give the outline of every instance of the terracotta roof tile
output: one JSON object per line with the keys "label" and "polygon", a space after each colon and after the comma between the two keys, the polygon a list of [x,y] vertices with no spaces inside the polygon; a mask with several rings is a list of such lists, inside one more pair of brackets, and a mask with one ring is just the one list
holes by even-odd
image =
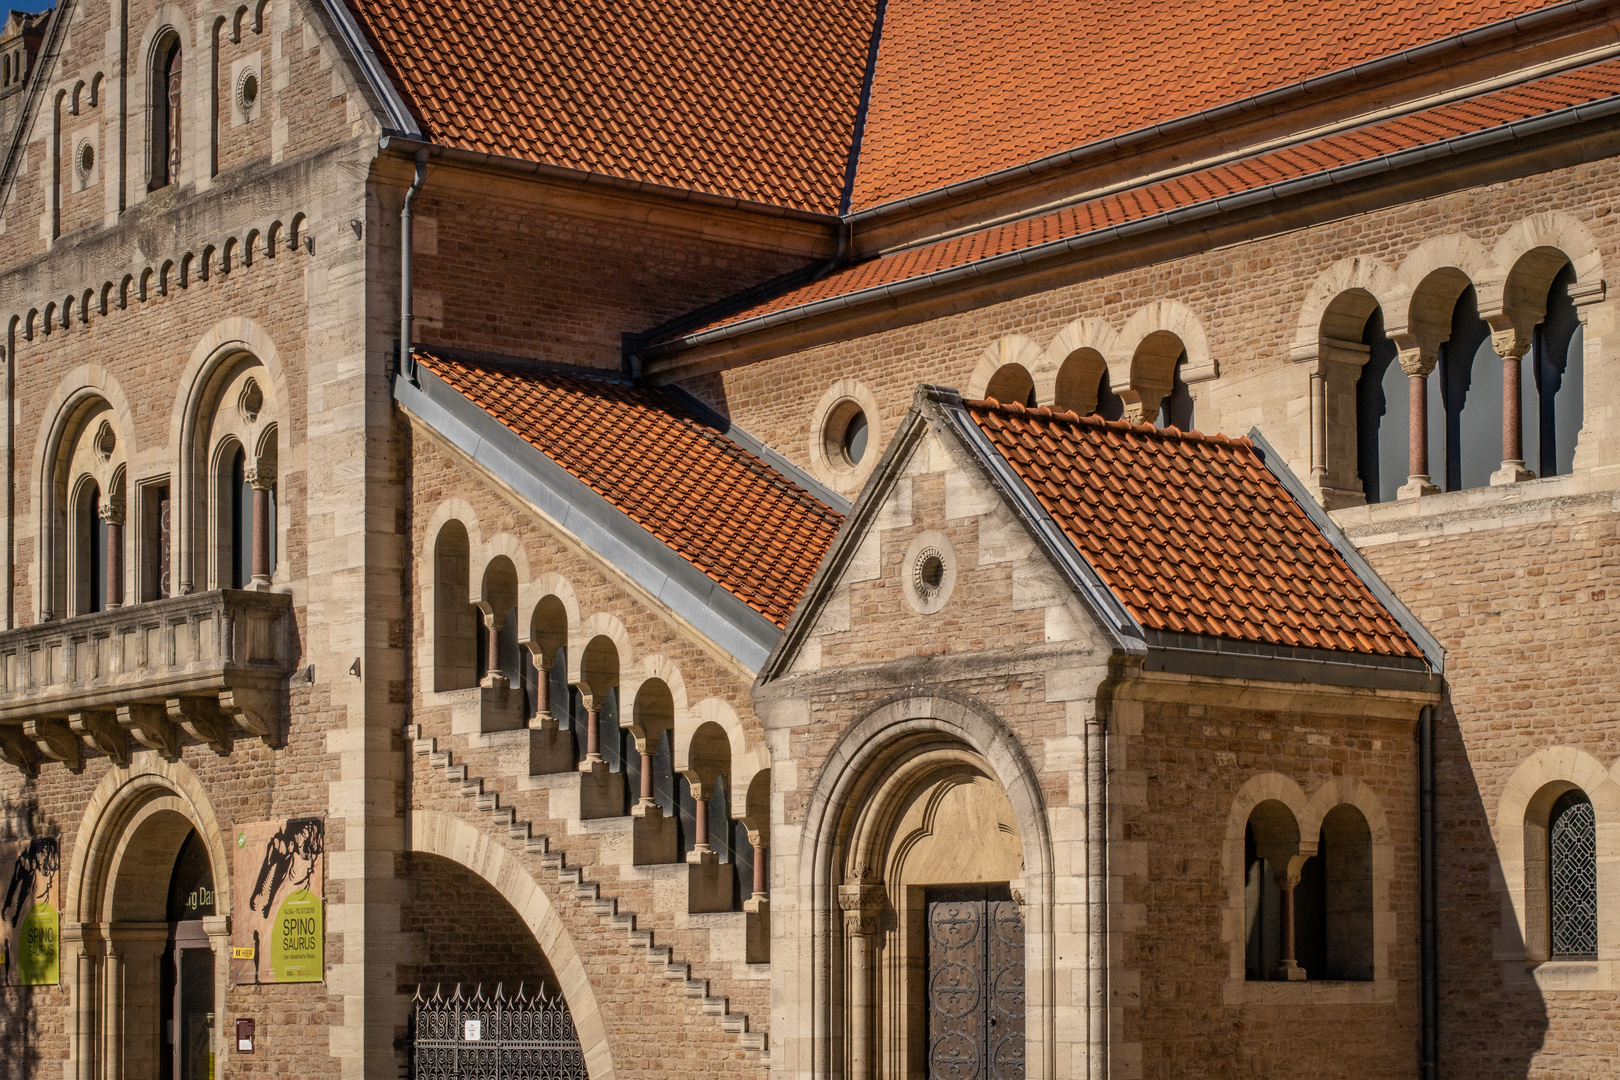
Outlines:
{"label": "terracotta roof tile", "polygon": [[1546,0],[1312,0],[1264,0],[1185,4],[1138,0],[1082,5],[1068,0],[1019,0],[1013,4],[965,0],[888,0],[852,206],[862,209],[1215,106],[1546,6]]}
{"label": "terracotta roof tile", "polygon": [[476,360],[418,346],[416,355],[424,367],[547,456],[733,594],[779,626],[784,626],[842,522],[843,517],[726,437],[692,419],[656,390],[578,373]]}
{"label": "terracotta roof tile", "polygon": [[841,197],[875,10],[875,0],[770,0],[742,5],[710,0],[470,0],[454,4],[425,0],[348,0],[351,9],[430,139],[448,146],[819,212],[834,212]]}
{"label": "terracotta roof tile", "polygon": [[1074,237],[1174,209],[1410,149],[1460,135],[1620,95],[1620,61],[1611,61],[1579,70],[1552,75],[1526,84],[1326,137],[1082,203],[1037,217],[1021,220],[858,263],[712,323],[708,329],[896,283]]}
{"label": "terracotta roof tile", "polygon": [[1422,652],[1265,465],[1250,442],[1052,411],[984,401],[966,403],[968,414],[1143,627],[1273,644],[1418,658]]}

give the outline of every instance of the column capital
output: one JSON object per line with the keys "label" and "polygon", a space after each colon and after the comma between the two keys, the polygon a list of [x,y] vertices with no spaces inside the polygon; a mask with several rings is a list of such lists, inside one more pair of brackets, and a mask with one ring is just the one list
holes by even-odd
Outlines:
{"label": "column capital", "polygon": [[1509,328],[1498,330],[1492,330],[1491,337],[1492,349],[1503,359],[1520,359],[1531,349],[1532,339],[1530,335],[1515,328]]}
{"label": "column capital", "polygon": [[1429,347],[1418,346],[1399,349],[1398,357],[1401,368],[1410,377],[1427,377],[1434,369],[1437,359],[1437,350]]}
{"label": "column capital", "polygon": [[838,892],[839,906],[843,913],[846,933],[855,936],[870,936],[876,933],[879,925],[879,919],[886,901],[885,891],[882,886],[870,884],[840,885]]}
{"label": "column capital", "polygon": [[124,524],[124,508],[108,499],[102,499],[97,508],[97,512],[101,520],[109,526],[120,526]]}
{"label": "column capital", "polygon": [[276,479],[275,470],[255,465],[244,469],[244,478],[254,490],[269,491],[275,486]]}

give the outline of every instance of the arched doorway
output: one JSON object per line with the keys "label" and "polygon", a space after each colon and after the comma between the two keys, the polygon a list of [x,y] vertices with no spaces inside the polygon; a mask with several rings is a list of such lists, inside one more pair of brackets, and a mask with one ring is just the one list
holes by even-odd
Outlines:
{"label": "arched doorway", "polygon": [[75,846],[64,899],[63,982],[72,984],[74,1003],[67,1018],[75,1076],[119,1076],[121,1080],[178,1080],[220,1074],[226,1045],[221,1038],[228,978],[230,905],[227,855],[217,820],[195,775],[182,764],[154,761],[108,775],[91,796]]}
{"label": "arched doorway", "polygon": [[168,931],[166,946],[161,962],[160,1029],[163,1045],[157,1074],[164,1080],[212,1080],[216,1074],[214,1051],[216,1020],[216,957],[203,920],[215,916],[217,908],[215,883],[207,851],[194,829],[182,843],[170,873],[166,912]]}

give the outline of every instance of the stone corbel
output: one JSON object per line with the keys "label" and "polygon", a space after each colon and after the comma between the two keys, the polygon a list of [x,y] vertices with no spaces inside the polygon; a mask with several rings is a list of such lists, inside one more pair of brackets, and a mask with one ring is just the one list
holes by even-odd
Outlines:
{"label": "stone corbel", "polygon": [[20,728],[8,725],[0,727],[0,758],[18,769],[26,776],[35,778],[38,774],[38,753],[34,743],[28,739]]}
{"label": "stone corbel", "polygon": [[162,706],[145,703],[136,703],[117,707],[117,723],[142,745],[157,751],[167,760],[174,761],[179,757],[178,732]]}
{"label": "stone corbel", "polygon": [[110,711],[83,711],[69,714],[68,727],[93,749],[100,752],[120,767],[128,767],[130,759],[128,734],[118,724],[114,713]]}
{"label": "stone corbel", "polygon": [[1593,282],[1583,283],[1578,282],[1568,287],[1568,295],[1577,309],[1604,301],[1606,294],[1606,281],[1598,280]]}
{"label": "stone corbel", "polygon": [[72,772],[78,773],[83,767],[82,747],[78,738],[60,719],[46,717],[24,721],[24,732],[35,744],[44,756],[63,763]]}
{"label": "stone corbel", "polygon": [[184,697],[166,699],[166,709],[168,716],[196,740],[207,744],[219,755],[228,755],[232,747],[231,724],[215,698]]}
{"label": "stone corbel", "polygon": [[249,733],[260,738],[267,747],[276,748],[282,747],[281,716],[281,701],[279,691],[254,688],[238,688],[219,692],[220,708]]}

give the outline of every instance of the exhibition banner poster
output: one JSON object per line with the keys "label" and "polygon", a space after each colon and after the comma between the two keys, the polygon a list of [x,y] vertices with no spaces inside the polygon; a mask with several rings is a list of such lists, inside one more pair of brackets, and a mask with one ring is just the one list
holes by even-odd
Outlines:
{"label": "exhibition banner poster", "polygon": [[3,953],[4,982],[13,985],[58,985],[60,980],[60,926],[59,903],[60,843],[58,837],[40,837],[24,840],[0,841],[0,888],[4,906],[0,906],[0,949]]}
{"label": "exhibition banner poster", "polygon": [[235,984],[317,982],[324,981],[324,820],[315,816],[240,826],[234,833],[231,975]]}

